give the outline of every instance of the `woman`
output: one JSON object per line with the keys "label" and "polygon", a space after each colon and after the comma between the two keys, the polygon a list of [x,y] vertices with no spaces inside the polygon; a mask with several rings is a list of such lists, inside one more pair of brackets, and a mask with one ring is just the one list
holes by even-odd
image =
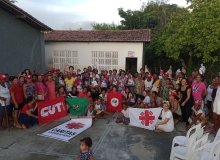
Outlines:
{"label": "woman", "polygon": [[189,125],[188,120],[191,115],[192,111],[191,108],[193,107],[193,103],[194,103],[193,97],[191,93],[191,89],[187,84],[186,78],[182,78],[181,83],[181,90],[180,88],[182,97],[181,99],[180,106],[183,119],[184,122],[186,122],[186,125]]}
{"label": "woman", "polygon": [[24,71],[26,74],[27,75],[31,75],[31,71],[29,69],[25,69]]}
{"label": "woman", "polygon": [[141,97],[138,97],[137,99],[137,103],[136,101],[135,105],[131,106],[128,107],[131,108],[129,107],[133,108],[145,108],[145,106],[143,102],[142,101]]}
{"label": "woman", "polygon": [[147,92],[149,96],[151,94],[149,94],[151,89],[153,85],[152,82],[153,82],[152,75],[151,74],[147,74],[147,76],[144,82],[145,82],[145,89]]}
{"label": "woman", "polygon": [[129,89],[132,95],[133,94],[134,96],[134,88],[135,84],[133,80],[130,72],[127,74],[127,79],[125,80],[125,84],[123,84],[127,87],[125,88],[129,88]]}
{"label": "woman", "polygon": [[[161,83],[160,79],[159,79],[157,74],[153,74],[153,86],[152,87],[157,89],[153,91],[156,91],[157,93],[160,93]],[[150,96],[152,98],[152,97]],[[151,95],[152,95],[152,94]]]}
{"label": "woman", "polygon": [[48,82],[47,80],[46,85],[48,89],[48,100],[52,100],[56,99],[55,85],[55,81],[54,83],[52,76],[50,74],[47,78]]}
{"label": "woman", "polygon": [[140,74],[138,74],[138,79],[135,80],[135,87],[136,99],[136,101],[138,97],[141,96],[144,89],[144,82],[142,78],[142,75]]}
{"label": "woman", "polygon": [[74,85],[75,80],[72,76],[70,72],[68,72],[67,77],[64,81],[66,85],[66,90],[67,92],[71,92],[72,90],[72,88]]}
{"label": "woman", "polygon": [[26,126],[27,127],[29,127],[34,125],[37,121],[38,117],[32,114],[36,109],[37,107],[37,105],[34,107],[33,108],[35,101],[34,97],[30,96],[29,96],[26,101],[26,103],[24,107],[23,107],[19,117],[19,119],[22,124],[22,128],[25,130],[27,130]]}
{"label": "woman", "polygon": [[22,128],[18,121],[18,116],[19,112],[23,107],[23,91],[22,87],[18,84],[18,79],[17,77],[13,77],[12,82],[12,84],[9,90],[10,90],[11,99],[10,104],[11,102],[11,107],[14,108],[14,126],[18,128]]}
{"label": "woman", "polygon": [[162,116],[162,120],[157,119],[159,120],[158,121],[156,125],[155,126],[155,130],[153,131],[158,132],[163,132],[161,131],[168,132],[172,132],[174,129],[174,124],[172,112],[169,109],[170,106],[168,101],[164,101],[163,104],[163,109],[160,115],[161,118]]}
{"label": "woman", "polygon": [[92,76],[89,81],[88,84],[88,85],[91,89],[92,95],[93,100],[95,100],[95,98],[98,98],[99,92],[99,88],[98,79],[96,77],[96,72],[95,74],[93,71]]}
{"label": "woman", "polygon": [[135,101],[133,96],[132,93],[131,93],[129,88],[128,87],[125,89],[126,90],[121,92],[123,96],[124,101],[126,102],[127,106],[134,106],[135,105]]}
{"label": "woman", "polygon": [[120,92],[124,91],[125,87],[124,85],[125,83],[126,78],[125,75],[125,71],[122,70],[121,73],[121,75],[118,79],[118,91]]}
{"label": "woman", "polygon": [[207,91],[207,96],[206,97],[207,101],[207,105],[209,112],[209,120],[212,125],[213,121],[213,117],[212,104],[212,93],[215,86],[215,77],[212,81],[212,84],[208,86]]}
{"label": "woman", "polygon": [[108,81],[106,80],[104,75],[101,75],[101,77],[98,84],[99,84],[99,85],[102,91],[102,89],[107,89],[107,85]]}
{"label": "woman", "polygon": [[[10,105],[10,92],[5,82],[6,78],[6,76],[4,75],[0,75],[0,131],[3,130],[2,123],[3,123],[3,119],[6,115],[6,112],[7,110],[7,115],[11,115],[11,111],[12,112],[10,108],[11,108]],[[5,103],[6,105],[6,111],[5,110]],[[5,119],[7,122],[6,118]]]}
{"label": "woman", "polygon": [[117,74],[117,70],[115,69],[114,68],[113,73],[112,75],[109,75],[109,80],[110,84],[115,85],[117,85],[118,75]]}
{"label": "woman", "polygon": [[150,104],[151,106],[150,101],[150,97],[148,95],[146,90],[144,90],[142,94],[144,98],[143,102],[145,106],[145,108],[149,108]]}
{"label": "woman", "polygon": [[56,75],[58,75],[57,70],[54,70],[52,75],[53,79],[53,80],[55,83],[55,92],[58,92],[59,86],[60,88],[59,77]]}
{"label": "woman", "polygon": [[60,72],[58,78],[59,78],[59,82],[60,86],[65,86],[64,80],[64,76],[62,72]]}
{"label": "woman", "polygon": [[160,95],[164,100],[169,101],[169,87],[172,87],[170,78],[167,78],[165,81],[165,85],[162,86],[160,91]]}
{"label": "woman", "polygon": [[81,79],[81,75],[79,74],[78,73],[77,78],[74,83],[74,86],[78,87],[77,88],[77,92],[80,93],[83,89],[83,80]]}
{"label": "woman", "polygon": [[57,91],[56,96],[57,98],[62,96],[66,98],[67,96],[66,95],[64,86],[60,86],[58,89],[58,93]]}
{"label": "woman", "polygon": [[206,86],[202,81],[202,77],[200,74],[196,76],[196,82],[193,82],[191,88],[192,86],[192,94],[195,102],[196,101],[201,101],[202,103],[203,97],[205,97],[207,95],[207,91]]}
{"label": "woman", "polygon": [[39,75],[33,74],[32,77],[32,82],[35,84],[37,80],[38,76]]}
{"label": "woman", "polygon": [[43,81],[43,77],[41,75],[39,76],[38,77],[37,82],[35,84],[37,95],[37,100],[40,101],[47,101],[48,99],[48,89],[46,85]]}
{"label": "woman", "polygon": [[179,98],[177,97],[176,93],[172,91],[172,92],[169,93],[169,97],[171,104],[171,110],[174,120],[174,124],[178,123],[178,119],[181,115],[181,111],[179,105],[179,101],[178,103]]}
{"label": "woman", "polygon": [[23,85],[23,91],[25,99],[28,99],[26,98],[30,96],[35,97],[36,95],[36,89],[35,85],[32,81],[32,76],[31,75],[27,75],[26,78],[27,82]]}
{"label": "woman", "polygon": [[77,98],[78,96],[77,87],[75,86],[73,86],[72,92],[71,92],[66,96],[69,98]]}
{"label": "woman", "polygon": [[107,106],[106,108],[107,98],[106,89],[104,89],[106,88],[102,89],[102,91],[100,95],[99,94],[99,99],[101,99],[102,107],[103,110],[106,110]]}

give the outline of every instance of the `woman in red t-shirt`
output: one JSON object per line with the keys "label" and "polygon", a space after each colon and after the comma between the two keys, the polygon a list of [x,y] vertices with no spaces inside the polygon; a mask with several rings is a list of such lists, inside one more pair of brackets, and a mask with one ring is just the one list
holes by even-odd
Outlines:
{"label": "woman in red t-shirt", "polygon": [[34,108],[33,106],[35,102],[35,101],[34,97],[30,96],[29,96],[26,101],[26,103],[22,109],[22,110],[20,114],[19,119],[22,124],[22,128],[25,130],[27,130],[27,128],[25,127],[32,126],[37,122],[38,117],[32,114],[36,109],[37,108],[37,104]]}
{"label": "woman in red t-shirt", "polygon": [[20,111],[23,107],[23,99],[24,101],[23,97],[24,97],[23,93],[23,89],[21,85],[19,85],[18,80],[18,78],[17,77],[13,77],[12,80],[12,84],[9,89],[11,97],[11,102],[10,100],[11,105],[14,109],[14,126],[18,128],[22,128],[18,121],[18,117],[19,109]]}

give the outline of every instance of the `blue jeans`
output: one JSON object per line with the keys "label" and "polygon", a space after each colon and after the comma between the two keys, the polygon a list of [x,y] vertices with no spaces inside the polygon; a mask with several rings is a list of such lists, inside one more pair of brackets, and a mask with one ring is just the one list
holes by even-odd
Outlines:
{"label": "blue jeans", "polygon": [[19,120],[20,122],[26,126],[32,125],[30,126],[32,126],[37,122],[37,118],[30,116],[29,116],[26,114],[20,113]]}
{"label": "blue jeans", "polygon": [[127,102],[127,106],[134,106],[136,104],[133,102]]}

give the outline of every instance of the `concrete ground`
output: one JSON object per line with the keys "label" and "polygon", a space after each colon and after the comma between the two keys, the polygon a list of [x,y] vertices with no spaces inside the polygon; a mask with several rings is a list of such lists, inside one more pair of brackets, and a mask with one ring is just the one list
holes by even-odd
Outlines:
{"label": "concrete ground", "polygon": [[93,126],[79,135],[72,139],[69,143],[57,140],[39,136],[37,134],[44,132],[68,120],[71,116],[69,116],[41,126],[40,125],[36,125],[30,128],[26,131],[16,128],[11,129],[11,131],[3,130],[5,131],[0,131],[0,160],[70,160],[74,160],[79,153],[79,140],[84,137],[90,136],[93,141],[92,151],[93,151],[95,160],[168,160],[170,155],[170,151],[173,137],[186,134],[184,126],[184,123],[178,123],[175,127],[175,131],[171,133],[155,133],[155,132],[131,126],[126,126],[123,124],[116,124],[114,119],[109,117],[106,119],[95,121]]}

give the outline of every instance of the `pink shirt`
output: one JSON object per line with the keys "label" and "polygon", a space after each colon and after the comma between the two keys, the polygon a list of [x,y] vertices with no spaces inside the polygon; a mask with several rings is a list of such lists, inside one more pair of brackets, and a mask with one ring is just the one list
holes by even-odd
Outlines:
{"label": "pink shirt", "polygon": [[194,100],[201,100],[202,98],[202,93],[205,88],[206,90],[206,87],[204,83],[203,82],[197,83],[198,82],[193,82],[191,88],[192,86],[192,94],[194,98]]}

